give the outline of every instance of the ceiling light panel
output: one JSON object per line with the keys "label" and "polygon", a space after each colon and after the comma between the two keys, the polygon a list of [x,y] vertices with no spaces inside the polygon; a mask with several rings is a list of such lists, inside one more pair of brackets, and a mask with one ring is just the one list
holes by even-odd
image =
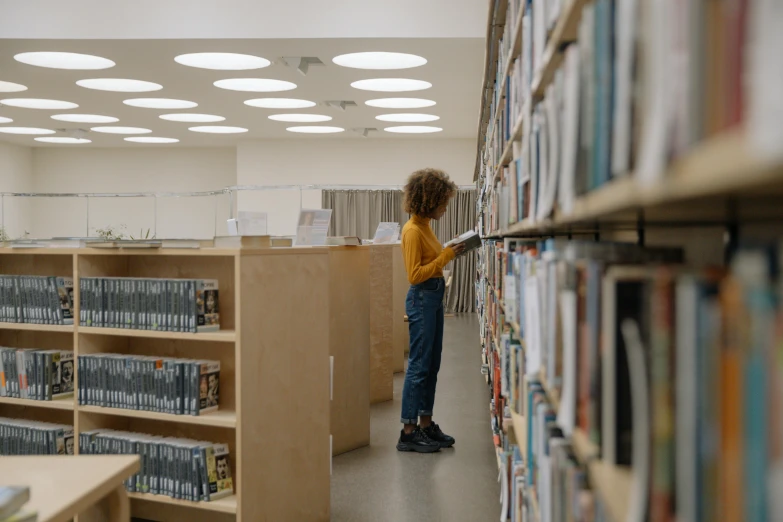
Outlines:
{"label": "ceiling light panel", "polygon": [[315,114],[278,114],[267,116],[271,120],[285,122],[322,122],[329,121],[333,119],[331,116]]}
{"label": "ceiling light panel", "polygon": [[430,107],[436,105],[436,102],[432,100],[416,98],[385,98],[381,99],[375,99],[366,101],[365,104],[369,106],[390,109],[413,109]]}
{"label": "ceiling light panel", "polygon": [[149,129],[145,128],[134,127],[114,126],[97,126],[90,129],[95,132],[110,134],[146,134],[153,132]]}
{"label": "ceiling light panel", "polygon": [[171,114],[164,114],[159,116],[160,118],[168,121],[183,122],[216,122],[223,121],[227,118],[217,115],[190,113],[173,113]]}
{"label": "ceiling light panel", "polygon": [[65,101],[45,99],[27,98],[10,98],[6,99],[0,100],[0,104],[14,107],[35,109],[54,110],[65,110],[77,108],[79,105],[75,103]]}
{"label": "ceiling light panel", "polygon": [[139,143],[160,144],[172,143],[176,143],[180,141],[179,139],[163,137],[127,137],[123,139],[126,141]]}
{"label": "ceiling light panel", "polygon": [[77,81],[76,84],[85,88],[104,91],[123,92],[151,92],[163,89],[162,85],[152,82],[130,79],[104,78],[96,78],[94,79],[86,79]]}
{"label": "ceiling light panel", "polygon": [[346,129],[340,127],[324,126],[295,126],[289,127],[286,130],[290,132],[301,133],[311,133],[315,134],[336,133],[342,132]]}
{"label": "ceiling light panel", "polygon": [[432,87],[431,83],[422,80],[418,80],[401,78],[378,78],[374,79],[361,80],[351,83],[351,86],[359,90],[389,92],[397,92],[416,91],[428,89]]}
{"label": "ceiling light panel", "polygon": [[13,122],[13,119],[5,117],[0,116],[0,124],[5,123],[9,123]]}
{"label": "ceiling light panel", "polygon": [[190,127],[189,130],[195,132],[207,133],[220,134],[224,134],[241,133],[248,132],[248,129],[240,127],[228,126],[197,126],[193,127]]}
{"label": "ceiling light panel", "polygon": [[10,134],[29,135],[40,135],[53,134],[56,132],[54,130],[48,129],[28,127],[0,127],[0,133]]}
{"label": "ceiling light panel", "polygon": [[199,105],[195,102],[184,100],[164,98],[134,98],[122,101],[124,104],[135,107],[157,109],[186,109],[193,108]]}
{"label": "ceiling light panel", "polygon": [[36,137],[35,141],[58,144],[85,144],[93,142],[88,139],[83,138],[65,137]]}
{"label": "ceiling light panel", "polygon": [[5,81],[0,81],[0,92],[19,92],[27,90],[26,86],[21,84]]}
{"label": "ceiling light panel", "polygon": [[409,113],[398,113],[396,114],[387,114],[376,116],[377,120],[392,122],[404,122],[408,123],[415,122],[427,122],[439,120],[439,116],[429,114]]}
{"label": "ceiling light panel", "polygon": [[236,78],[220,80],[213,82],[215,86],[223,89],[248,92],[276,92],[292,90],[298,86],[294,83],[281,80],[272,79],[250,78]]}
{"label": "ceiling light panel", "polygon": [[360,52],[336,56],[332,61],[336,64],[344,67],[360,69],[377,70],[385,70],[404,69],[418,67],[426,64],[427,60],[423,57],[411,54],[391,52]]}
{"label": "ceiling light panel", "polygon": [[249,106],[261,108],[278,109],[297,109],[313,107],[316,103],[308,100],[284,98],[259,98],[247,100],[244,103]]}
{"label": "ceiling light panel", "polygon": [[20,53],[14,56],[15,60],[25,64],[42,67],[50,68],[76,70],[94,70],[111,68],[116,65],[114,61],[104,58],[92,55],[66,52],[27,52],[25,53]]}
{"label": "ceiling light panel", "polygon": [[55,120],[78,123],[113,123],[119,121],[119,119],[115,117],[89,114],[57,114],[50,117]]}
{"label": "ceiling light panel", "polygon": [[391,127],[384,128],[385,131],[393,133],[421,134],[426,133],[434,133],[441,132],[443,129],[439,127],[427,126],[393,126]]}
{"label": "ceiling light panel", "polygon": [[260,69],[268,66],[272,63],[264,58],[256,56],[244,54],[212,52],[205,52],[201,53],[193,53],[180,55],[175,57],[175,61],[180,64],[192,67],[215,70],[245,70]]}

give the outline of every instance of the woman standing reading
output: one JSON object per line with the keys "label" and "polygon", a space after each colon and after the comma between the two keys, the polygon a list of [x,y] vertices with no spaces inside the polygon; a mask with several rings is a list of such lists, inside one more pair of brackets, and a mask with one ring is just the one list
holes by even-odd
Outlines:
{"label": "woman standing reading", "polygon": [[410,351],[403,392],[401,421],[404,425],[397,446],[398,451],[411,451],[427,453],[450,447],[456,442],[454,438],[442,432],[440,428],[432,419],[437,379],[441,361],[444,317],[443,301],[445,286],[442,268],[464,250],[464,245],[442,248],[431,228],[430,221],[440,219],[444,214],[450,199],[455,195],[457,188],[443,171],[428,168],[415,172],[410,176],[404,189],[404,208],[412,216],[402,229],[402,249],[408,279],[411,284],[406,300],[406,311],[409,321]]}

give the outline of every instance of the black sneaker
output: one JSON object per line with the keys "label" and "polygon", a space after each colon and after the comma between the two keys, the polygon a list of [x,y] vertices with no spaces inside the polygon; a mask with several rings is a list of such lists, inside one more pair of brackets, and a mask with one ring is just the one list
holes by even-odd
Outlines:
{"label": "black sneaker", "polygon": [[449,448],[453,446],[455,442],[454,438],[442,432],[440,428],[437,424],[433,422],[427,427],[422,429],[428,438],[438,443],[441,448]]}
{"label": "black sneaker", "polygon": [[407,434],[402,430],[397,446],[398,451],[410,451],[424,453],[436,452],[440,450],[440,444],[437,442],[429,438],[421,428],[417,426],[410,434]]}

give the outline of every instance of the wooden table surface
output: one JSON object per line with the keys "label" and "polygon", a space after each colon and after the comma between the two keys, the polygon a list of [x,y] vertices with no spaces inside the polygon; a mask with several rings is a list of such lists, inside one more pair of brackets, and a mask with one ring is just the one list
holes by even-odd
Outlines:
{"label": "wooden table surface", "polygon": [[139,470],[140,461],[138,456],[90,456],[17,456],[0,458],[0,486],[29,486],[31,491],[31,499],[23,508],[27,510],[38,510],[38,522],[65,522],[98,502],[121,485],[125,479]]}

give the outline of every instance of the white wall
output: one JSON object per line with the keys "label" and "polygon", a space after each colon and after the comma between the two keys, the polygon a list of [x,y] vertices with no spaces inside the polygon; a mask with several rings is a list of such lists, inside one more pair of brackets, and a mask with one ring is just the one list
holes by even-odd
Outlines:
{"label": "white wall", "polygon": [[[33,192],[32,162],[32,148],[0,142],[0,192]],[[0,210],[0,226],[4,226],[6,233],[12,238],[17,238],[21,236],[28,230],[32,206],[29,199],[14,197],[3,197]]]}
{"label": "white wall", "polygon": [[[35,148],[33,156],[33,191],[49,193],[173,192],[218,190],[236,183],[236,152],[234,148],[146,148],[89,149]],[[96,228],[126,225],[126,233],[136,236],[147,229],[163,238],[190,237],[212,237],[219,223],[221,234],[228,215],[228,195],[193,198],[157,198],[157,220],[155,198],[90,198],[88,207],[87,198],[50,198],[38,201],[33,216],[31,233],[36,237],[79,236],[94,235]]]}
{"label": "white wall", "polygon": [[[458,184],[471,184],[475,159],[475,139],[325,139],[261,140],[242,142],[237,149],[237,185],[359,184],[364,185],[403,185],[408,175],[417,169],[431,167],[442,169]],[[238,209],[263,211],[269,213],[269,233],[276,235],[291,235],[295,233],[295,225],[299,209],[300,199],[299,190],[239,193]],[[320,191],[307,191],[302,194],[302,208],[321,208]]]}

